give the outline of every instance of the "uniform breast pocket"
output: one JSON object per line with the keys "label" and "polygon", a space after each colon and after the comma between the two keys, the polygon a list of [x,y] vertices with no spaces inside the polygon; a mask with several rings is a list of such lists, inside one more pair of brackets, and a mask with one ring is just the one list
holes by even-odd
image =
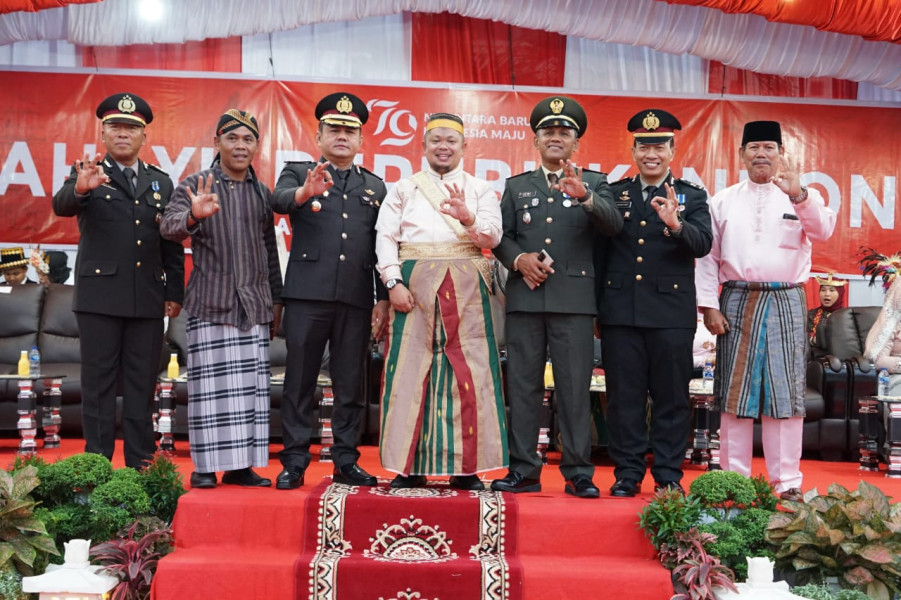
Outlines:
{"label": "uniform breast pocket", "polygon": [[621,289],[623,286],[623,280],[624,276],[623,273],[617,272],[608,272],[604,281],[603,282],[603,287],[611,289]]}
{"label": "uniform breast pocket", "polygon": [[780,236],[779,247],[787,249],[799,249],[802,243],[803,229],[800,221],[789,219],[782,219],[779,224],[779,232]]}
{"label": "uniform breast pocket", "polygon": [[305,248],[299,248],[296,252],[292,251],[289,255],[289,262],[301,262],[318,261],[319,257],[319,249],[314,247],[309,247]]}
{"label": "uniform breast pocket", "polygon": [[84,261],[81,265],[79,275],[81,277],[102,277],[115,275],[117,271],[117,263],[110,261]]}
{"label": "uniform breast pocket", "polygon": [[661,293],[686,293],[693,292],[693,278],[688,276],[660,276],[657,280],[657,290]]}
{"label": "uniform breast pocket", "polygon": [[533,215],[529,208],[518,208],[516,211],[516,229],[521,231],[530,229],[534,227],[533,223],[535,220],[535,215]]}

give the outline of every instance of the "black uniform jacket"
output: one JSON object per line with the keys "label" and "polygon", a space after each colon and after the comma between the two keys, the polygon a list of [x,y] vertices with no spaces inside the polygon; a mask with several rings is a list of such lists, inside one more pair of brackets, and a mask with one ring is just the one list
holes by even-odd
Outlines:
{"label": "black uniform jacket", "polygon": [[[622,228],[622,216],[615,208],[605,174],[586,170],[582,171],[582,178],[591,192],[592,200],[590,206],[583,206],[575,199],[568,199],[559,190],[550,195],[544,172],[540,168],[507,179],[501,203],[504,233],[501,242],[494,250],[494,254],[510,271],[506,289],[506,312],[540,312],[590,314],[595,312],[595,272],[592,257],[595,234],[613,235]],[[531,291],[520,273],[512,269],[515,258],[522,253],[539,252],[543,248],[554,261],[554,271],[542,285]]]}
{"label": "black uniform jacket", "polygon": [[638,175],[611,184],[614,202],[625,220],[622,230],[613,238],[599,239],[596,260],[600,274],[598,280],[598,319],[600,324],[656,328],[697,328],[696,295],[694,281],[695,260],[708,254],[712,243],[712,231],[706,191],[701,186],[683,179],[675,179],[670,172],[665,181],[675,188],[677,197],[684,196],[684,210],[680,213],[683,225],[680,235],[671,235],[653,207],[643,200],[641,185]]}
{"label": "black uniform jacket", "polygon": [[137,166],[137,185],[134,195],[120,168],[110,156],[106,155],[100,164],[111,180],[97,187],[84,198],[76,198],[75,189],[77,174],[74,168],[60,190],[53,197],[52,204],[55,215],[68,217],[77,216],[80,235],[75,271],[75,296],[72,310],[128,318],[164,318],[164,301],[184,302],[184,250],[181,244],[163,239],[160,234],[159,225],[163,211],[173,191],[173,184],[169,176],[157,167],[139,160]]}
{"label": "black uniform jacket", "polygon": [[[388,295],[376,272],[375,226],[380,206],[386,195],[386,187],[379,177],[359,166],[352,167],[342,193],[334,187],[325,195],[311,198],[302,206],[297,206],[294,200],[295,189],[303,185],[308,172],[317,164],[306,160],[305,162],[288,162],[281,173],[272,196],[272,207],[275,212],[290,215],[292,230],[291,249],[282,298],[303,300],[338,301],[362,308],[373,308],[375,295],[380,299],[387,299]],[[329,170],[334,180],[336,171],[330,165]]]}

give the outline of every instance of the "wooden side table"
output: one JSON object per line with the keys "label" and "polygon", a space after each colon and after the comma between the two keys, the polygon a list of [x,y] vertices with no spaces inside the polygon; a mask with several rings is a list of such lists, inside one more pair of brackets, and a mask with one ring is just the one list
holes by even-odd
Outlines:
{"label": "wooden side table", "polygon": [[714,409],[713,390],[704,387],[704,379],[692,379],[689,385],[689,393],[693,411],[692,425],[689,449],[686,456],[692,464],[706,466],[708,471],[721,470],[719,458],[720,449],[719,430],[719,413]]}
{"label": "wooden side table", "polygon": [[17,381],[19,390],[17,411],[18,415],[17,428],[20,434],[20,441],[17,452],[21,456],[31,456],[36,454],[37,448],[35,439],[37,432],[37,396],[34,390],[35,381],[42,381],[44,388],[42,397],[41,426],[45,434],[43,448],[50,449],[59,447],[60,443],[59,433],[61,425],[61,393],[60,388],[65,375],[47,374],[41,373],[36,376],[0,375],[0,380]]}
{"label": "wooden side table", "polygon": [[[866,396],[858,398],[860,439],[858,443],[859,455],[859,469],[867,471],[879,471],[879,449],[878,440],[880,429],[884,429],[885,439],[882,449],[884,459],[887,465],[886,478],[901,478],[901,396]],[[883,419],[880,423],[879,414],[880,407],[883,412]]]}

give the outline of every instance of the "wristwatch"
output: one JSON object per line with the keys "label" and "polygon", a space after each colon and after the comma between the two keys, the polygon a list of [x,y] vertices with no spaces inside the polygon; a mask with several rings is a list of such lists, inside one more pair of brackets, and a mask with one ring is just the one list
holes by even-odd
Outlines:
{"label": "wristwatch", "polygon": [[807,187],[802,185],[800,189],[800,194],[797,196],[789,196],[789,200],[794,204],[798,204],[807,200],[808,196],[808,191]]}
{"label": "wristwatch", "polygon": [[385,284],[386,289],[389,290],[393,289],[396,285],[401,284],[404,282],[400,279],[396,278],[393,278],[388,280]]}

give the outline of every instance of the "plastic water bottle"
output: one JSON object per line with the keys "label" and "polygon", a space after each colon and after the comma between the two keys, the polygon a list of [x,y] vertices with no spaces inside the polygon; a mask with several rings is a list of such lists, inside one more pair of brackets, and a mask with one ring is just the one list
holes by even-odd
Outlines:
{"label": "plastic water bottle", "polygon": [[890,378],[887,369],[883,368],[879,371],[878,382],[878,394],[881,396],[889,396],[889,390]]}
{"label": "plastic water bottle", "polygon": [[40,376],[40,353],[37,347],[33,346],[28,356],[29,362],[29,377],[36,378]]}
{"label": "plastic water bottle", "polygon": [[703,379],[703,388],[705,392],[712,393],[714,385],[714,358],[712,354],[708,353],[705,358],[702,375]]}

